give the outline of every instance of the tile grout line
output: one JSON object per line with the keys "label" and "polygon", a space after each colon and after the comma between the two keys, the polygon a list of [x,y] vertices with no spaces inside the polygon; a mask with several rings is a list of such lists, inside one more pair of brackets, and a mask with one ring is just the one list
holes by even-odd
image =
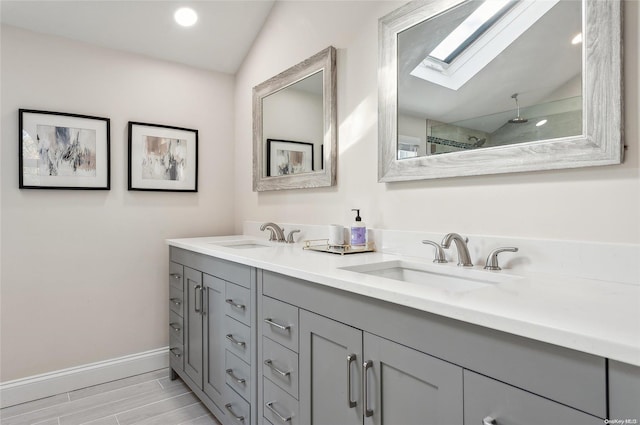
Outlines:
{"label": "tile grout line", "polygon": [[[192,422],[204,417],[211,416],[211,415],[212,414],[208,413],[206,414],[205,414],[195,418],[189,419],[185,421],[181,422],[178,424],[176,425],[182,425],[189,422]],[[216,420],[217,422],[217,419]]]}
{"label": "tile grout line", "polygon": [[119,423],[117,416],[122,414],[140,409],[145,407],[154,405],[155,404],[160,403],[179,397],[183,396],[183,395],[192,393],[192,391],[191,390],[187,388],[187,391],[183,393],[170,397],[169,397],[149,403],[143,405],[137,406],[133,408],[121,411],[113,415]]}

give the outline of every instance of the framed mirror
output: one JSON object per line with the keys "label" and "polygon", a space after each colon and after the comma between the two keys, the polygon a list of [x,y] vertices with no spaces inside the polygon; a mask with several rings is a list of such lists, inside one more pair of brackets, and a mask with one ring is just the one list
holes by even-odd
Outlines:
{"label": "framed mirror", "polygon": [[411,2],[379,20],[379,182],[387,182],[617,164],[623,160],[621,2],[617,0],[432,0]]}
{"label": "framed mirror", "polygon": [[336,179],[337,144],[336,73],[336,50],[330,47],[253,88],[253,191],[263,191],[330,186],[335,185]]}

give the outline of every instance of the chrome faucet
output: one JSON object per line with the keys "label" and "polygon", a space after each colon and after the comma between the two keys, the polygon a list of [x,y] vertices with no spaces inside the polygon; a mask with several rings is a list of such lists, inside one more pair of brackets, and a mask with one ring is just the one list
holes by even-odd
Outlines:
{"label": "chrome faucet", "polygon": [[470,255],[467,244],[468,240],[456,233],[448,233],[443,239],[441,244],[443,248],[447,249],[450,247],[451,241],[454,241],[456,245],[458,257],[458,261],[457,265],[465,267],[473,267],[473,263],[471,261]]}
{"label": "chrome faucet", "polygon": [[279,242],[285,242],[284,230],[276,224],[272,222],[268,222],[261,225],[260,228],[261,231],[268,229],[270,230],[270,234],[269,241],[277,240]]}

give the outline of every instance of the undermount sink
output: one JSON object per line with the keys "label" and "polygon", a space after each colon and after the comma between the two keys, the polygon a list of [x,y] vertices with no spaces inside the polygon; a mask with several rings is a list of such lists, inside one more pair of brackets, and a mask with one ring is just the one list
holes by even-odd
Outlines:
{"label": "undermount sink", "polygon": [[269,247],[273,246],[259,241],[249,240],[237,240],[233,241],[227,241],[213,242],[209,244],[225,247],[236,249],[248,249]]}
{"label": "undermount sink", "polygon": [[341,269],[384,278],[399,281],[428,286],[435,289],[440,289],[450,292],[463,292],[490,287],[492,285],[508,282],[518,278],[517,276],[496,273],[482,270],[442,265],[433,265],[401,260],[395,260],[355,266],[343,267]]}

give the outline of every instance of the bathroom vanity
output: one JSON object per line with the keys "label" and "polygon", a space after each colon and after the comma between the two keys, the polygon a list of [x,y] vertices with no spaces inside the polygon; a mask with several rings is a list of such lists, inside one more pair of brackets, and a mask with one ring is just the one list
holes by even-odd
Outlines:
{"label": "bathroom vanity", "polygon": [[[397,255],[375,253],[341,256],[303,250],[299,244],[281,244],[238,237],[170,239],[170,351],[172,375],[181,377],[223,424],[471,424],[602,424],[604,419],[640,420],[637,402],[640,396],[640,344],[635,323],[615,323],[619,316],[607,307],[630,308],[637,304],[640,286],[555,277],[500,274],[473,269],[468,276],[494,276],[484,288],[450,290],[426,287],[356,271],[363,266],[399,260]],[[425,258],[425,267],[441,267],[445,274],[461,273],[455,265],[433,265]]]}

